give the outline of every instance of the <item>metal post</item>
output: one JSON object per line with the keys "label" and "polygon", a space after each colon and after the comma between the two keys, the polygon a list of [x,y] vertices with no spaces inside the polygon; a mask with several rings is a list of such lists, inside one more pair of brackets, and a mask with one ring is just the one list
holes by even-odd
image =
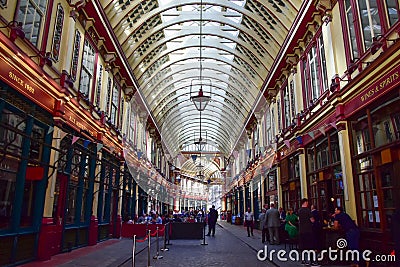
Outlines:
{"label": "metal post", "polygon": [[157,241],[156,246],[156,255],[152,257],[154,258],[152,259],[161,259],[164,257],[161,255],[159,255],[159,234],[158,230],[159,228],[157,225],[156,230],[156,237]]}
{"label": "metal post", "polygon": [[169,228],[169,223],[170,222],[166,223],[164,227],[165,227],[164,230],[164,245],[162,249],[161,247],[161,251],[166,251],[170,250],[165,246],[167,246],[166,242],[168,230]]}
{"label": "metal post", "polygon": [[148,230],[148,262],[147,267],[151,267],[150,262],[150,253],[151,237],[151,230]]}
{"label": "metal post", "polygon": [[206,239],[205,235],[206,237],[205,233],[206,223],[204,223],[203,226],[203,243],[200,244],[203,245],[208,245],[205,240],[206,240]]}
{"label": "metal post", "polygon": [[132,257],[132,267],[135,267],[135,258],[136,242],[136,235],[134,235],[133,238],[133,242]]}

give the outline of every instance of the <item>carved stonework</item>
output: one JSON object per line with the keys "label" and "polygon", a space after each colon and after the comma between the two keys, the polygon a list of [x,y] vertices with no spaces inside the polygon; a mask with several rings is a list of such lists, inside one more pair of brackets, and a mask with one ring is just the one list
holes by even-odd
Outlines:
{"label": "carved stonework", "polygon": [[297,65],[299,57],[297,54],[287,54],[286,57],[286,62],[291,65],[293,66]]}

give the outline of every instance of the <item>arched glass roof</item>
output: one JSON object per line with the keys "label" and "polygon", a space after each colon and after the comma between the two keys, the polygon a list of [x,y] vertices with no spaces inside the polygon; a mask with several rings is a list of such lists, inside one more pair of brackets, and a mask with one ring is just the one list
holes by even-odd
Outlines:
{"label": "arched glass roof", "polygon": [[[262,96],[263,87],[275,60],[278,56],[303,2],[299,0],[282,1],[278,0],[205,0],[201,1],[197,0],[101,0],[104,11],[138,82],[139,90],[168,148],[185,148],[193,144],[200,137],[200,114],[190,100],[191,86],[194,80],[199,80],[201,72],[201,83],[205,84],[204,93],[211,92],[211,101],[201,115],[201,135],[221,153],[230,155],[241,133],[257,102]],[[192,97],[198,93],[198,87],[192,86]]]}

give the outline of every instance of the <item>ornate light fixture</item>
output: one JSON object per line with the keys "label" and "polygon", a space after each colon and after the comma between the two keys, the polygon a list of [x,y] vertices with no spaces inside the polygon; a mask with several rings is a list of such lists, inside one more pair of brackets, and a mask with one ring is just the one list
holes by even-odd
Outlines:
{"label": "ornate light fixture", "polygon": [[24,38],[25,40],[25,33],[22,28],[22,22],[14,21],[10,21],[6,26],[0,27],[1,28],[8,28],[10,29],[10,33],[9,38],[14,43],[17,38],[18,37],[23,40]]}
{"label": "ornate light fixture", "polygon": [[[202,39],[203,9],[203,4],[201,0],[200,5],[200,19],[199,26],[200,30],[199,39],[199,50],[200,48],[199,57],[199,61],[200,65],[199,70],[199,79],[195,79],[191,81],[190,90],[190,99],[194,104],[196,108],[200,113],[200,132],[199,139],[193,143],[198,147],[199,152],[203,150],[206,144],[206,140],[202,139],[201,120],[201,112],[204,111],[207,105],[211,99],[211,79],[203,79],[202,72]],[[205,95],[203,89],[203,85],[206,86],[205,81],[208,81],[209,91],[209,95]],[[198,87],[200,86],[198,94],[192,97],[192,90],[194,90],[194,87]],[[193,82],[197,80],[199,82]]]}

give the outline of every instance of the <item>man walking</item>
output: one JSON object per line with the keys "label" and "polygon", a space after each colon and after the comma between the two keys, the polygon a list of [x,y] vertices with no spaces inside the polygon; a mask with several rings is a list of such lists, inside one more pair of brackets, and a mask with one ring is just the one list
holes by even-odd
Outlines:
{"label": "man walking", "polygon": [[262,232],[262,243],[264,244],[266,240],[267,232],[268,229],[266,223],[266,208],[265,210],[263,207],[262,212],[259,216],[260,225],[260,229]]}
{"label": "man walking", "polygon": [[[248,237],[250,237],[250,232],[253,237],[253,224],[254,218],[253,211],[252,213],[250,207],[248,207],[247,211],[245,213],[245,225],[247,228]],[[250,231],[251,228],[251,233]]]}
{"label": "man walking", "polygon": [[279,211],[275,208],[275,204],[271,202],[270,207],[271,208],[267,210],[266,215],[266,221],[269,233],[270,244],[274,244],[278,245],[280,244],[279,233],[280,222],[279,215]]}
{"label": "man walking", "polygon": [[210,233],[214,238],[215,232],[215,228],[218,216],[218,212],[215,209],[215,205],[211,205],[213,206],[211,207],[208,215],[208,232],[207,236],[210,236]]}

